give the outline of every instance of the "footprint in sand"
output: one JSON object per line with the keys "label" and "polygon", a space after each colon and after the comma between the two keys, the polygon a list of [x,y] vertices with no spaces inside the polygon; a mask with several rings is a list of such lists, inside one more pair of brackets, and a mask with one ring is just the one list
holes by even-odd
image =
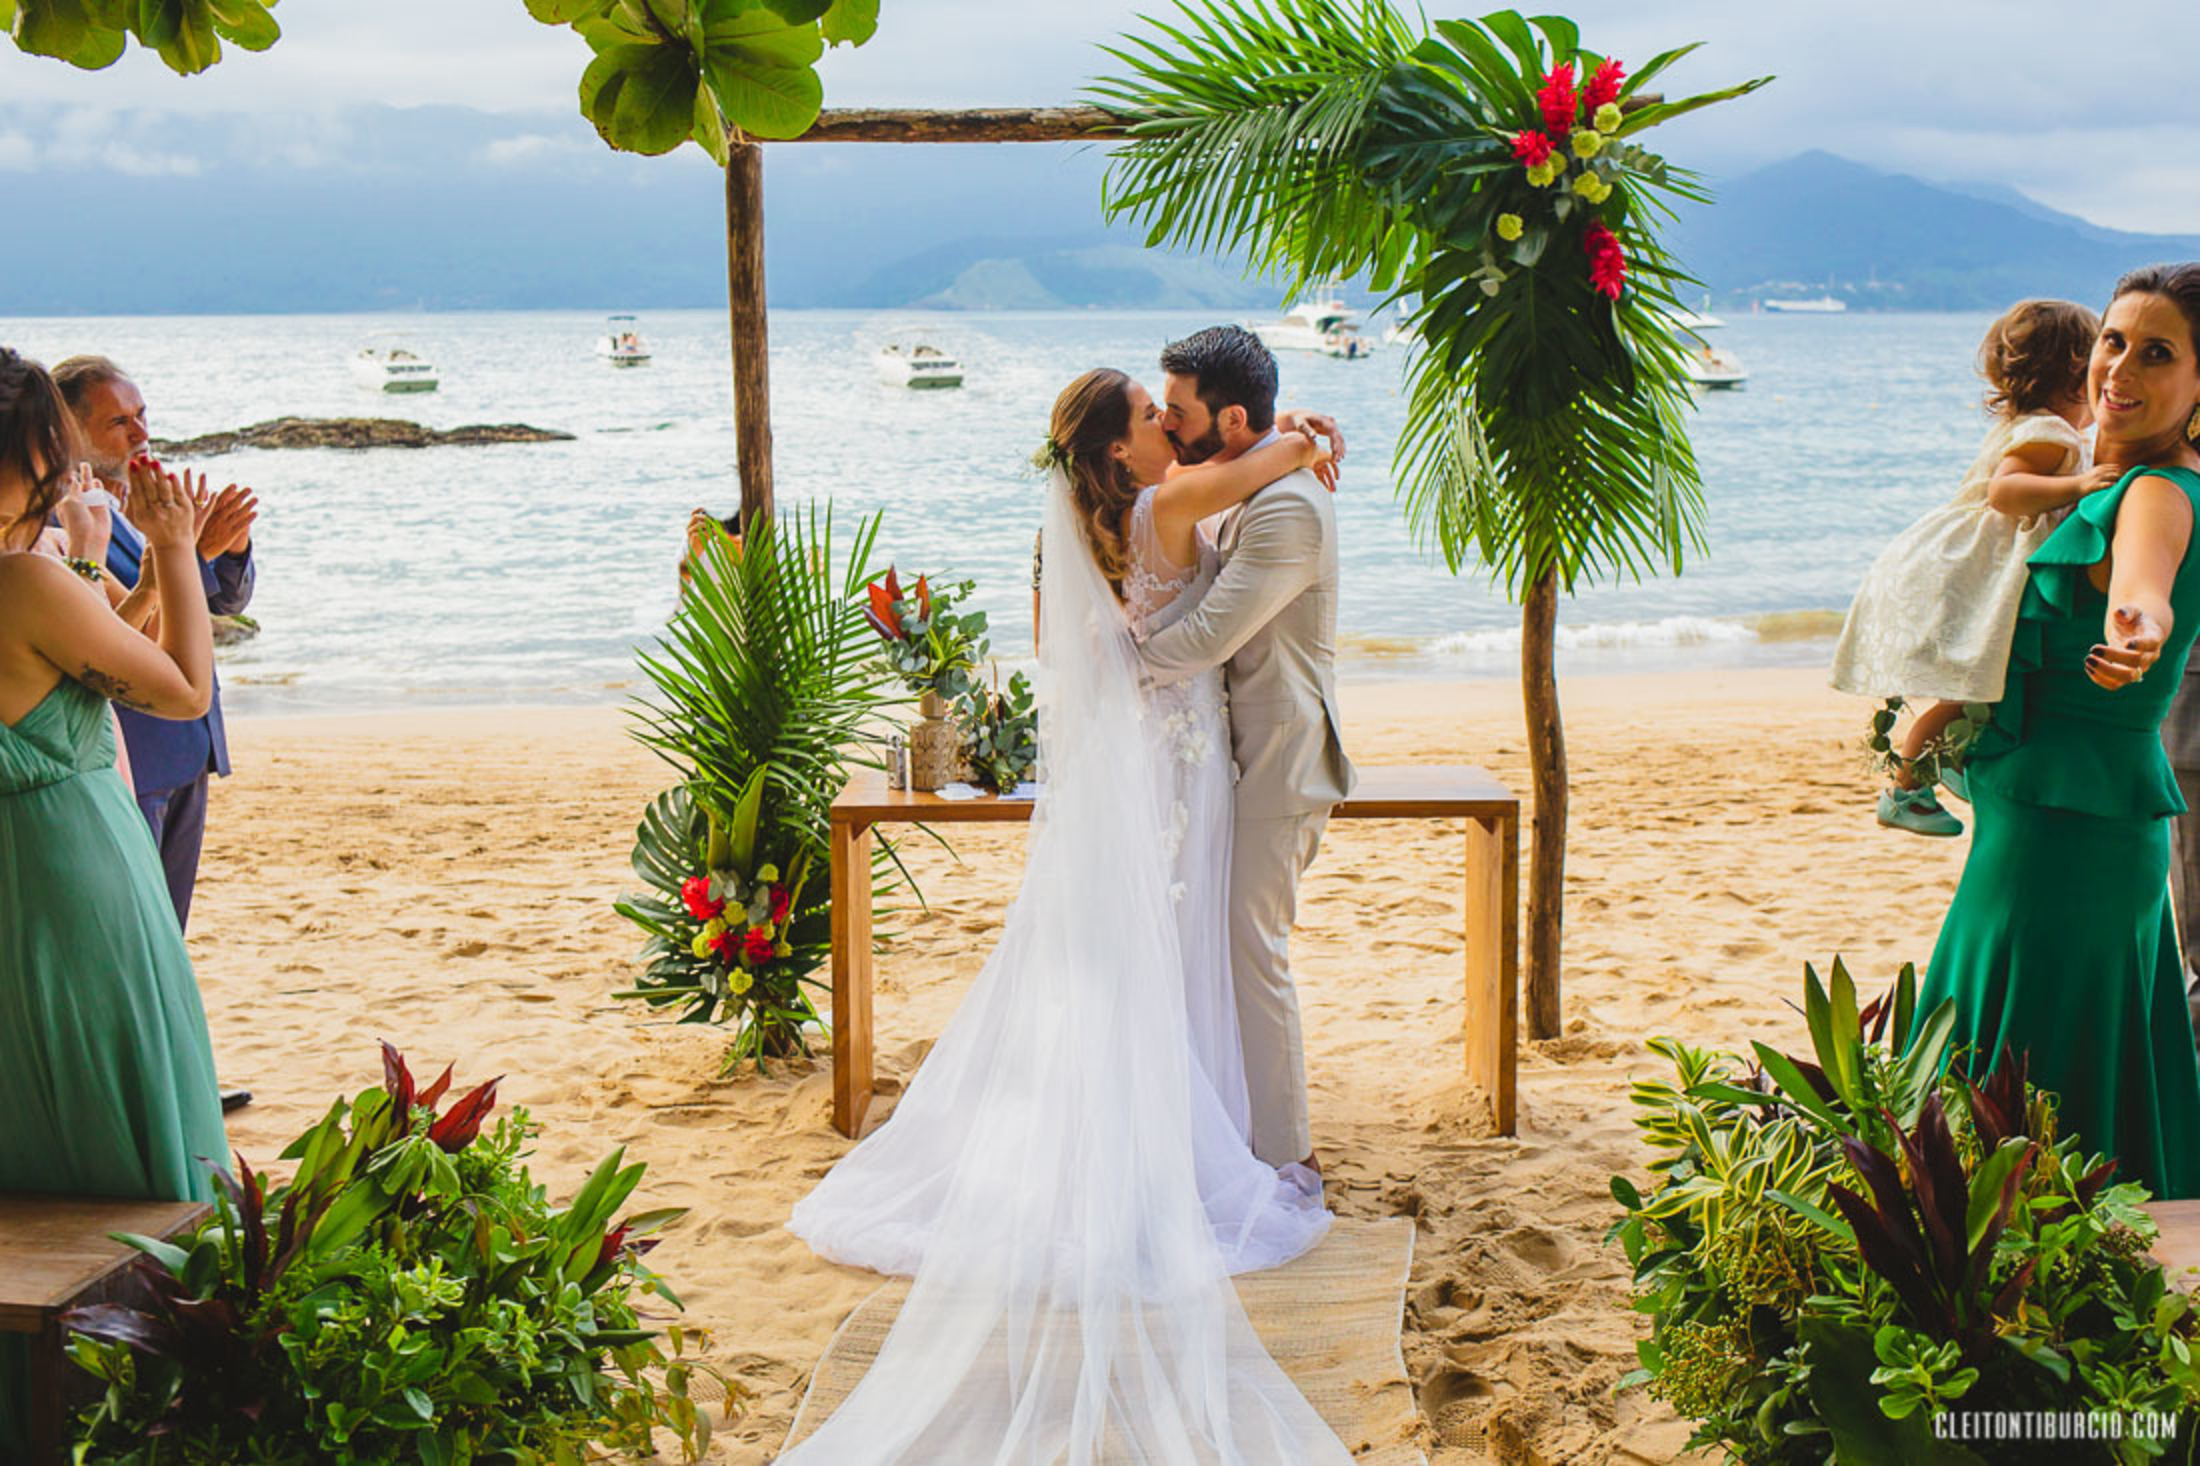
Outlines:
{"label": "footprint in sand", "polygon": [[470,939],[456,944],[447,951],[447,956],[467,958],[477,957],[487,952],[489,947],[487,942],[476,939]]}

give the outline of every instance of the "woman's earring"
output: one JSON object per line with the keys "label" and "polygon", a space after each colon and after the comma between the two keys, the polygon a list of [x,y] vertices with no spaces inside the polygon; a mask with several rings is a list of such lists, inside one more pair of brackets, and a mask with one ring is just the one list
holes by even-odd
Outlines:
{"label": "woman's earring", "polygon": [[2200,405],[2196,405],[2194,412],[2188,420],[2186,431],[2186,436],[2188,440],[2200,441]]}

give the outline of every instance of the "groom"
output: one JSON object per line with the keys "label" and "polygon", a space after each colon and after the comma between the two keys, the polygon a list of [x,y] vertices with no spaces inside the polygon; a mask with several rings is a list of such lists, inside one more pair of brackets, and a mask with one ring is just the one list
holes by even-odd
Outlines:
{"label": "groom", "polygon": [[[1312,473],[1300,469],[1276,480],[1226,516],[1218,539],[1224,567],[1195,609],[1142,644],[1142,656],[1155,681],[1169,683],[1225,663],[1237,779],[1230,901],[1232,971],[1249,1094],[1253,1152],[1270,1165],[1314,1164],[1299,1013],[1287,957],[1299,876],[1313,860],[1332,807],[1350,792],[1356,776],[1342,748],[1333,673],[1339,568],[1332,497]],[[1240,326],[1209,327],[1165,348],[1160,362],[1165,378],[1164,426],[1183,464],[1230,460],[1275,436],[1277,363],[1258,337]]]}

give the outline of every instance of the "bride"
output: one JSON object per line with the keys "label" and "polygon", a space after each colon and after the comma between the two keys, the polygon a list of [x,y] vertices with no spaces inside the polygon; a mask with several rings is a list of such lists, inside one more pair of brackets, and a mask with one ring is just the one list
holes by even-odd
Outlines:
{"label": "bride", "polygon": [[1220,669],[1165,689],[1144,687],[1134,641],[1189,612],[1220,567],[1197,522],[1322,457],[1308,437],[1290,433],[1241,458],[1166,475],[1174,456],[1149,393],[1118,371],[1083,375],[1057,398],[1048,441],[1040,659],[1042,791],[1033,815],[1025,875],[998,945],[887,1123],[856,1147],[796,1209],[788,1225],[828,1259],[914,1277],[906,1300],[870,1371],[822,1428],[780,1458],[782,1466],[929,1463],[1347,1466],[1349,1453],[1260,1345],[1228,1275],[1281,1264],[1312,1246],[1331,1220],[1310,1175],[1281,1175],[1249,1151],[1246,1088],[1228,971],[1226,910],[1233,774]]}

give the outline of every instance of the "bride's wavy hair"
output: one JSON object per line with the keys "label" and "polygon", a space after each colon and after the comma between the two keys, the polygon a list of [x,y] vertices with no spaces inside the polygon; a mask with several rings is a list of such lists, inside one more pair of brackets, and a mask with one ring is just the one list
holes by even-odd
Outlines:
{"label": "bride's wavy hair", "polygon": [[42,526],[62,496],[65,477],[77,456],[75,422],[52,378],[40,363],[0,346],[0,467],[11,469],[24,480],[29,490],[23,512],[10,522],[0,523],[0,545],[11,543],[25,525]]}
{"label": "bride's wavy hair", "polygon": [[1052,409],[1046,458],[1065,472],[1087,543],[1109,586],[1119,594],[1129,560],[1122,527],[1139,489],[1127,464],[1108,450],[1131,435],[1130,377],[1121,371],[1101,367],[1083,374],[1062,391]]}

